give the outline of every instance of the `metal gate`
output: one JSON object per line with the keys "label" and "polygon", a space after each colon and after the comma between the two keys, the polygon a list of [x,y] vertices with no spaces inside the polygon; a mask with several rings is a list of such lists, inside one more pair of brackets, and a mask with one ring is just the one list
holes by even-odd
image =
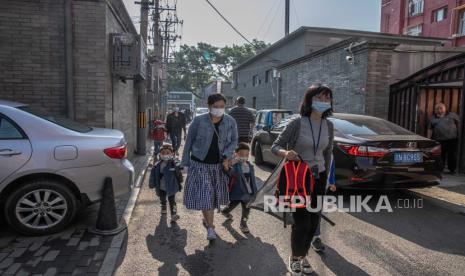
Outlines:
{"label": "metal gate", "polygon": [[[427,136],[427,126],[429,119],[433,114],[434,106],[438,103],[442,102],[446,105],[447,110],[458,114],[461,119],[460,137],[463,137],[465,129],[464,117],[465,109],[464,83],[465,79],[465,54],[462,54],[446,59],[421,70],[405,79],[390,86],[389,111],[389,120],[403,127],[423,136]],[[460,147],[460,156],[459,161],[461,170],[465,170],[465,140],[461,138]]]}

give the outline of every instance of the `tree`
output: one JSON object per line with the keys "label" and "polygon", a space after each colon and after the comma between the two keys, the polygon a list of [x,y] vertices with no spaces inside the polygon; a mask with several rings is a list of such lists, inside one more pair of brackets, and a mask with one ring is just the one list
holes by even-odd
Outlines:
{"label": "tree", "polygon": [[246,60],[254,56],[268,47],[269,45],[262,41],[254,40],[253,45],[249,44],[226,46],[221,48],[205,43],[199,43],[195,46],[182,45],[179,51],[174,53],[172,61],[170,61],[167,67],[168,71],[168,86],[169,90],[176,90],[199,91],[212,81],[218,78],[220,78],[226,81],[230,81],[232,77],[232,69]]}

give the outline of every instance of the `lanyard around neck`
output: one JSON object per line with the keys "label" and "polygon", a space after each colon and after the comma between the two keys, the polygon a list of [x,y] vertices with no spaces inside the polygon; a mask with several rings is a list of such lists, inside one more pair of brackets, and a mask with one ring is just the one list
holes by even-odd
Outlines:
{"label": "lanyard around neck", "polygon": [[313,128],[312,123],[310,117],[307,117],[309,122],[312,134],[313,146],[314,153],[314,157],[316,157],[316,154],[319,146],[321,135],[322,123],[323,119],[320,120],[320,125],[319,130],[317,143],[315,145],[315,141]]}

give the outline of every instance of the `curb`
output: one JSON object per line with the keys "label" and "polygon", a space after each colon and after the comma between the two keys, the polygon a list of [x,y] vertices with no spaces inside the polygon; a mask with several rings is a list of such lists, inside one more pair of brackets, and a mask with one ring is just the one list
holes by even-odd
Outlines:
{"label": "curb", "polygon": [[[128,231],[127,228],[125,230],[116,235],[112,239],[111,245],[106,253],[101,267],[99,271],[98,275],[107,276],[113,275],[118,258],[124,241]],[[130,220],[137,201],[138,196],[140,192],[140,189],[145,178],[148,169],[148,165],[151,161],[153,157],[149,156],[144,163],[143,168],[144,168],[139,174],[132,190],[124,211],[122,216],[120,220],[120,224],[129,225]]]}
{"label": "curb", "polygon": [[409,193],[415,196],[425,198],[423,199],[427,200],[434,205],[451,211],[460,214],[465,215],[465,206],[447,201],[447,200],[442,198],[426,195],[422,193],[411,190],[408,190],[408,194]]}

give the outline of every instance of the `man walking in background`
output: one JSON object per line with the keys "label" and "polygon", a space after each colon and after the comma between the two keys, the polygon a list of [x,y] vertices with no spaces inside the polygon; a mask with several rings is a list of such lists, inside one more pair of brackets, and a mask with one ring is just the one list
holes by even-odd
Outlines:
{"label": "man walking in background", "polygon": [[236,107],[232,108],[229,114],[231,116],[234,118],[237,124],[239,143],[241,142],[250,143],[250,135],[255,119],[251,111],[245,107],[245,97],[239,96],[236,100]]}
{"label": "man walking in background", "polygon": [[435,105],[434,114],[431,118],[428,125],[429,132],[429,137],[437,141],[441,144],[441,148],[442,152],[441,154],[442,164],[444,166],[447,159],[447,165],[449,170],[451,174],[455,174],[455,172],[457,165],[457,151],[459,127],[459,116],[452,112],[447,112],[446,107],[443,103],[439,103]]}
{"label": "man walking in background", "polygon": [[180,112],[179,111],[179,107],[175,107],[173,112],[172,113],[168,115],[166,123],[166,128],[172,143],[173,149],[176,155],[178,155],[178,151],[180,147],[182,139],[182,132],[184,129],[184,133],[185,137],[187,135],[186,128],[186,119],[184,114]]}

